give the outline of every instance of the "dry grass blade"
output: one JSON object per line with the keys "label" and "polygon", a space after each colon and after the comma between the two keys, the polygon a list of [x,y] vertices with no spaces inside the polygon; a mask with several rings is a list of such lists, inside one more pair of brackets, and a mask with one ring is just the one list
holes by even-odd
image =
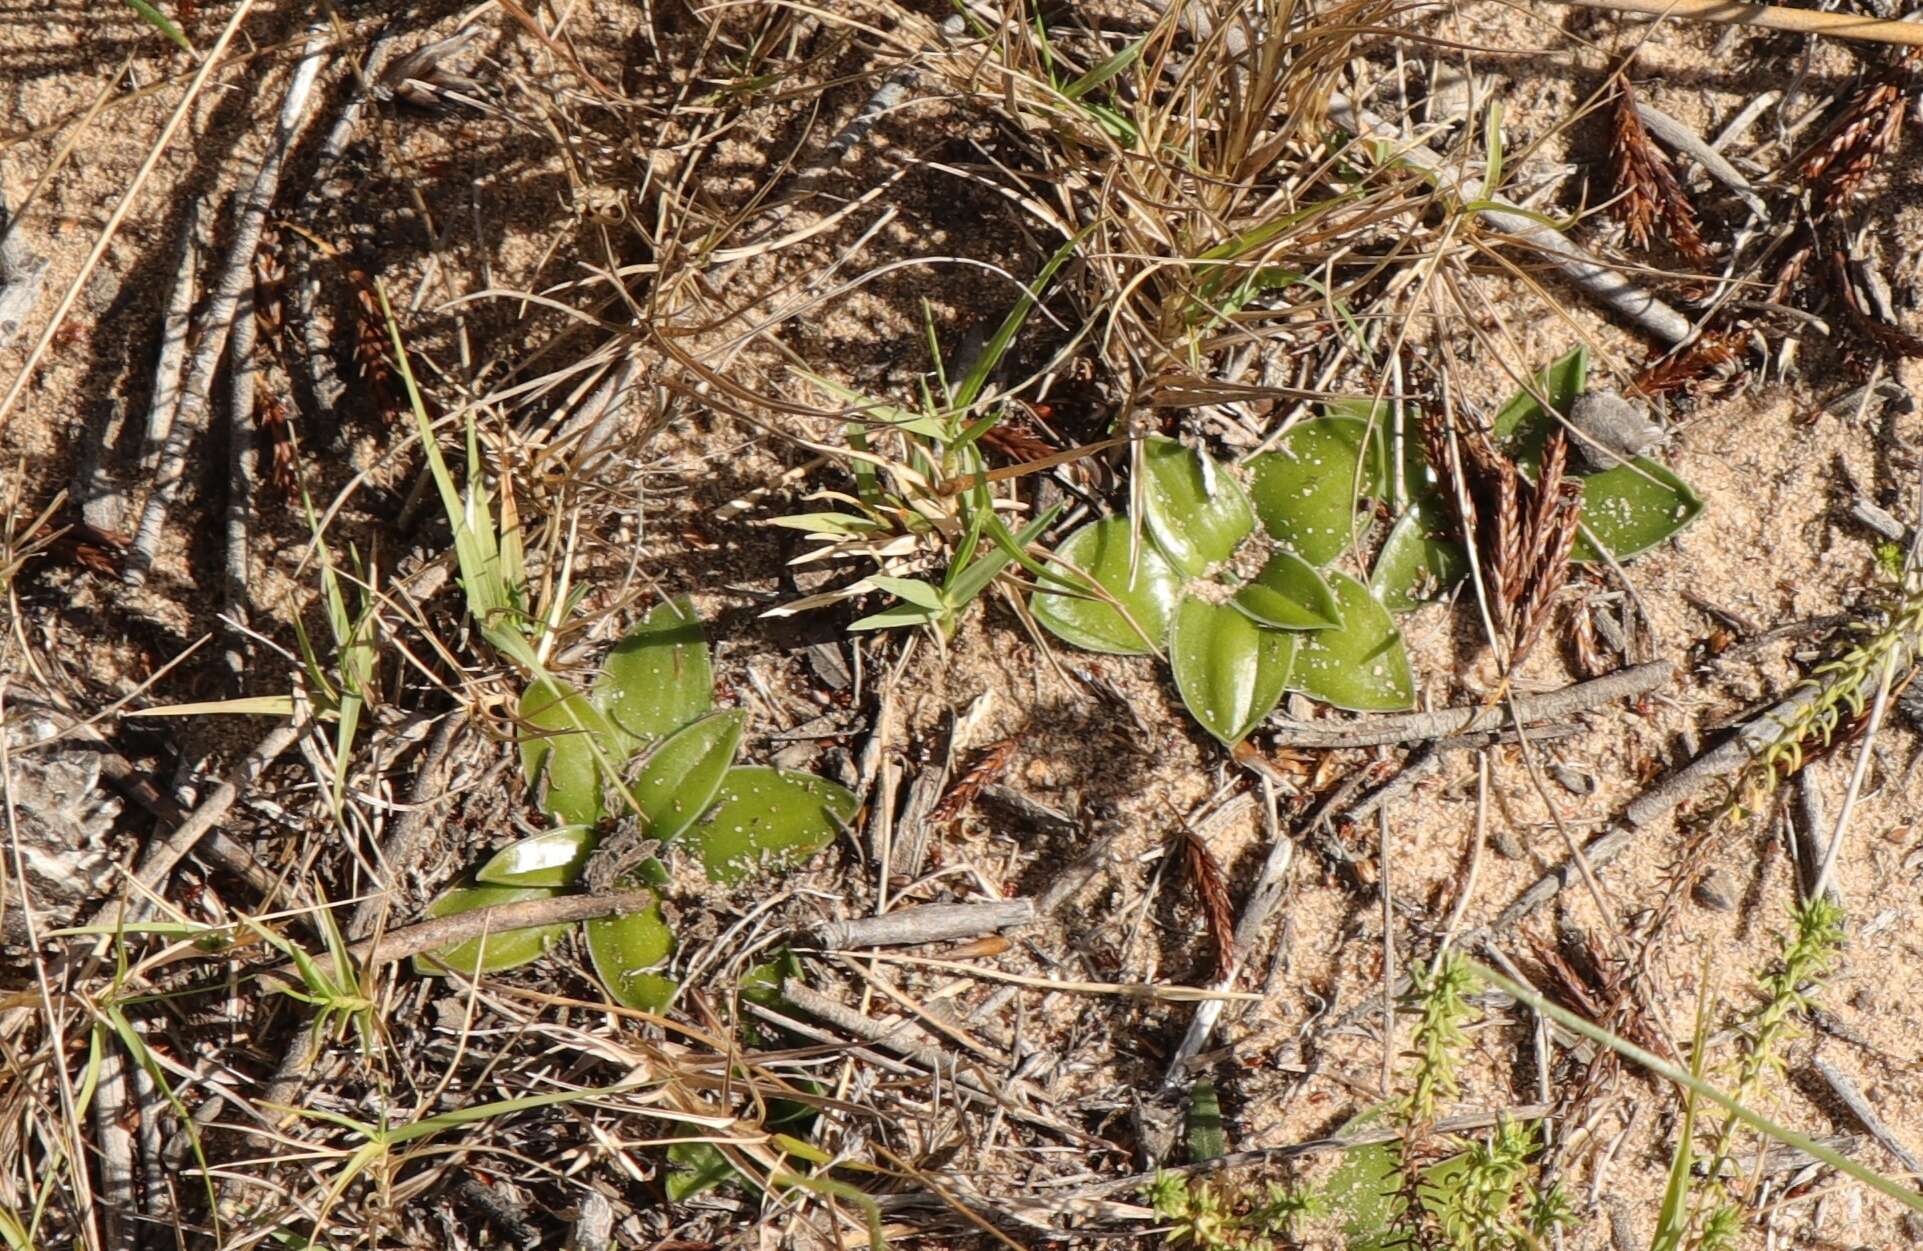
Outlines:
{"label": "dry grass blade", "polygon": [[1611,208],[1639,248],[1650,248],[1657,225],[1682,254],[1696,264],[1706,264],[1710,257],[1699,230],[1694,207],[1675,175],[1670,158],[1655,145],[1637,111],[1636,97],[1626,66],[1617,71],[1612,109],[1612,172],[1619,196]]}
{"label": "dry grass blade", "polygon": [[1579,527],[1581,487],[1566,475],[1567,440],[1559,428],[1545,442],[1535,480],[1529,478],[1481,431],[1450,431],[1440,414],[1429,413],[1421,424],[1425,450],[1450,502],[1462,542],[1475,544],[1488,587],[1490,606],[1508,669],[1518,667],[1539,639],[1555,599],[1567,580],[1570,553]]}
{"label": "dry grass blade", "polygon": [[1235,967],[1234,922],[1233,910],[1224,876],[1219,863],[1203,838],[1192,830],[1183,830],[1182,837],[1185,865],[1205,919],[1214,957],[1214,979],[1227,979]]}
{"label": "dry grass blade", "polygon": [[1923,52],[1910,50],[1892,67],[1864,82],[1830,130],[1797,160],[1797,168],[1808,187],[1810,204],[1818,217],[1830,216],[1848,207],[1864,181],[1901,133],[1910,95],[1912,72]]}

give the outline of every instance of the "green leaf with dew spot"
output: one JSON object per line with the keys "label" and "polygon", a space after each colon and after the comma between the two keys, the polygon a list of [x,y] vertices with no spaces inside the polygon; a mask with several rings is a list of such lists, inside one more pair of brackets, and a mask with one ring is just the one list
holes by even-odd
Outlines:
{"label": "green leaf with dew spot", "polygon": [[[1179,588],[1177,573],[1146,537],[1133,554],[1128,519],[1113,516],[1076,529],[1055,551],[1060,564],[1051,563],[1051,570],[1064,586],[1077,586],[1080,582],[1060,566],[1068,564],[1086,573],[1127,611],[1127,619],[1111,603],[1084,595],[1042,589],[1033,594],[1032,607],[1036,620],[1065,641],[1090,651],[1138,655],[1155,650],[1165,636]],[[1131,570],[1132,554],[1140,558]]]}
{"label": "green leaf with dew spot", "polygon": [[1190,714],[1213,735],[1229,746],[1239,741],[1276,706],[1287,685],[1298,637],[1288,632],[1264,629],[1230,604],[1216,604],[1188,595],[1180,604],[1170,631],[1169,654],[1176,685]]}
{"label": "green leaf with dew spot", "polygon": [[656,972],[673,954],[676,939],[658,904],[652,904],[640,912],[590,920],[584,923],[586,941],[595,972],[612,998],[621,1005],[643,1011],[659,1011],[670,1002],[679,983]]}
{"label": "green leaf with dew spot", "polygon": [[1403,641],[1389,613],[1364,584],[1344,573],[1331,573],[1328,578],[1335,591],[1344,625],[1339,628],[1301,634],[1290,685],[1312,698],[1351,711],[1392,711],[1406,709],[1414,704],[1414,682]]}
{"label": "green leaf with dew spot", "polygon": [[1172,439],[1158,436],[1145,439],[1142,446],[1144,520],[1153,539],[1177,570],[1193,578],[1230,557],[1256,521],[1247,495],[1240,484],[1209,455],[1185,447]]}
{"label": "green leaf with dew spot", "polygon": [[610,651],[594,691],[594,701],[623,732],[638,742],[657,741],[713,708],[713,673],[700,619],[687,597],[677,597],[659,604]]}
{"label": "green leaf with dew spot", "polygon": [[667,843],[683,834],[714,801],[734,759],[746,722],[746,712],[736,710],[713,714],[693,722],[668,737],[648,756],[630,790],[645,820],[647,836]]}
{"label": "green leaf with dew spot", "polygon": [[854,795],[839,785],[811,774],[753,766],[731,768],[723,779],[715,806],[688,831],[710,880],[728,885],[761,871],[795,867],[832,842],[844,824],[852,819],[858,805]]}
{"label": "green leaf with dew spot", "polygon": [[1341,625],[1339,604],[1333,589],[1314,566],[1293,552],[1278,550],[1273,552],[1256,577],[1237,591],[1233,601],[1236,607],[1260,624],[1276,629],[1295,630],[1317,630]]}
{"label": "green leaf with dew spot", "polygon": [[1383,423],[1349,415],[1314,418],[1295,427],[1276,450],[1259,455],[1249,462],[1253,477],[1250,493],[1256,513],[1269,534],[1315,566],[1326,566],[1350,546],[1363,499],[1380,498],[1386,492]]}

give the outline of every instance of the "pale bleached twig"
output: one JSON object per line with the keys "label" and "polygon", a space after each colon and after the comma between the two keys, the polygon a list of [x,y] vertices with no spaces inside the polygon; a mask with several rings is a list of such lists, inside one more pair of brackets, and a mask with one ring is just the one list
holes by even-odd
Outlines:
{"label": "pale bleached twig", "polygon": [[49,261],[34,254],[27,247],[18,219],[7,208],[4,191],[4,177],[0,177],[0,348],[6,347],[18,334],[38,299],[50,267]]}
{"label": "pale bleached twig", "polygon": [[1034,900],[1027,898],[956,904],[932,904],[902,908],[877,916],[825,922],[816,927],[814,938],[824,949],[841,950],[920,944],[967,939],[1032,923],[1038,914]]}
{"label": "pale bleached twig", "polygon": [[317,34],[311,37],[293,72],[280,113],[273,144],[258,170],[252,188],[241,205],[229,254],[213,285],[198,343],[180,392],[172,427],[152,483],[151,490],[126,557],[122,579],[132,586],[142,585],[152,565],[169,510],[185,476],[190,448],[204,433],[215,372],[224,353],[241,294],[254,280],[254,259],[268,213],[277,193],[281,172],[301,126],[307,103],[325,57],[325,41]]}
{"label": "pale bleached twig", "polygon": [[1329,118],[1337,125],[1364,140],[1378,141],[1388,148],[1386,159],[1404,164],[1427,175],[1442,193],[1459,203],[1481,202],[1492,206],[1478,209],[1477,215],[1484,223],[1532,247],[1576,289],[1655,337],[1671,344],[1683,343],[1694,332],[1690,320],[1557,231],[1513,205],[1487,199],[1431,147],[1401,139],[1395,129],[1337,92],[1330,96]]}
{"label": "pale bleached twig", "polygon": [[197,296],[197,275],[201,254],[198,236],[201,201],[190,197],[185,207],[174,280],[163,316],[162,332],[144,440],[139,461],[140,475],[148,479],[158,468],[178,410],[184,365],[189,344],[191,315]]}
{"label": "pale bleached twig", "polygon": [[[1436,711],[1368,717],[1332,726],[1291,721],[1271,722],[1278,745],[1323,748],[1348,748],[1395,744],[1497,730],[1509,720],[1508,705],[1477,705]],[[1562,719],[1619,699],[1639,697],[1665,685],[1674,674],[1674,665],[1667,661],[1654,661],[1539,695],[1519,698],[1515,701],[1524,723]]]}
{"label": "pale bleached twig", "polygon": [[259,461],[258,430],[254,417],[256,386],[254,351],[257,330],[253,284],[249,281],[237,304],[229,345],[230,370],[229,457],[223,574],[223,597],[225,610],[223,659],[236,685],[245,672],[251,599],[249,591],[251,543]]}
{"label": "pale bleached twig", "polygon": [[[1582,859],[1592,868],[1602,868],[1622,853],[1643,829],[1661,819],[1712,782],[1740,768],[1775,741],[1807,705],[1825,694],[1821,685],[1800,686],[1792,695],[1742,724],[1726,740],[1665,775],[1626,806],[1608,828],[1591,838],[1582,848]],[[1499,914],[1494,928],[1499,931],[1508,929],[1553,897],[1579,873],[1579,863],[1572,858],[1540,877]],[[1882,672],[1881,666],[1859,683],[1858,697],[1867,701],[1875,691]],[[1907,638],[1895,649],[1913,657],[1916,640]]]}
{"label": "pale bleached twig", "polygon": [[1923,46],[1923,27],[1901,20],[1884,19],[1843,12],[1736,3],[1731,0],[1555,0],[1564,5],[1677,20],[1748,27],[1900,45]]}
{"label": "pale bleached twig", "polygon": [[[158,892],[175,865],[224,818],[242,792],[299,738],[305,726],[292,719],[271,731],[227,778],[223,780],[167,838],[150,845],[132,876],[139,892]],[[148,900],[137,896],[128,905],[129,921],[139,920],[149,913]],[[97,925],[110,918],[115,905],[111,900],[98,909],[91,924]]]}
{"label": "pale bleached twig", "polygon": [[1888,1151],[1907,1171],[1912,1179],[1923,1180],[1923,1162],[1894,1134],[1869,1102],[1853,1079],[1823,1059],[1818,1058],[1813,1061],[1814,1067],[1825,1083],[1871,1136]]}

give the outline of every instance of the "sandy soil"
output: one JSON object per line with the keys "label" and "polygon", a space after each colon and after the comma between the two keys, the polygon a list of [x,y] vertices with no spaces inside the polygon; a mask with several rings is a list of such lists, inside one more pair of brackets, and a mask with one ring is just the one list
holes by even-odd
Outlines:
{"label": "sandy soil", "polygon": [[[1739,646],[1770,627],[1856,610],[1876,578],[1875,538],[1847,513],[1860,495],[1914,524],[1923,417],[1898,403],[1833,414],[1821,406],[1860,381],[1836,351],[1815,339],[1726,395],[1672,411],[1663,458],[1710,501],[1697,525],[1627,568],[1650,628],[1636,658],[1670,658],[1687,672],[1647,701],[1586,716],[1581,734],[1542,744],[1543,786],[1514,744],[1488,751],[1488,847],[1475,851],[1477,759],[1460,751],[1389,809],[1385,828],[1344,832],[1369,882],[1386,877],[1401,913],[1387,954],[1380,902],[1304,849],[1243,986],[1264,998],[1230,1008],[1207,1060],[1237,1149],[1283,1144],[1327,1133],[1379,1097],[1410,1026],[1383,1037],[1384,970],[1429,952],[1477,862],[1463,924],[1479,927],[1660,774],[1797,681],[1823,652],[1816,635]],[[512,385],[518,363],[565,324],[559,313],[477,293],[530,290],[650,255],[645,177],[681,177],[692,132],[669,108],[686,83],[657,59],[687,48],[665,18],[652,33],[626,5],[574,6],[565,45],[628,101],[612,104],[572,81],[565,101],[538,98],[569,78],[514,22],[494,14],[463,66],[497,92],[498,113],[378,110],[358,131],[343,163],[319,181],[304,146],[274,214],[294,278],[320,283],[319,323],[348,387],[337,409],[306,408],[298,372],[269,361],[263,383],[292,406],[313,500],[339,502],[329,541],[378,561],[384,578],[445,547],[445,528],[413,502],[417,462],[392,450],[404,431],[352,371],[355,288],[297,237],[299,226],[384,281],[442,408]],[[932,901],[1041,890],[1099,834],[1117,834],[1102,871],[1063,913],[992,960],[1003,971],[1126,983],[1204,984],[1211,948],[1170,839],[1242,774],[1186,717],[1156,662],[1062,653],[1061,663],[1106,682],[1112,701],[1048,663],[1005,603],[989,602],[944,646],[921,639],[891,681],[898,719],[882,750],[904,793],[921,771],[1014,738],[1005,784],[1078,819],[1078,834],[1036,833],[981,807],[939,836],[905,899]],[[830,469],[778,483],[836,423],[795,416],[776,436],[693,401],[598,470],[524,506],[585,509],[578,575],[610,618],[570,656],[586,664],[632,601],[652,590],[692,593],[708,622],[729,697],[756,713],[749,755],[854,776],[870,714],[796,745],[786,732],[851,704],[822,685],[807,648],[843,642],[847,612],[771,622],[761,612],[797,594],[791,535],[756,525],[845,480]],[[231,229],[224,193],[261,155],[300,28],[292,10],[248,24],[260,55],[219,77],[161,160],[0,429],[0,464],[22,520],[71,483],[122,401],[126,427],[106,453],[111,477],[139,501],[138,437],[185,203],[201,198],[201,235],[217,250]],[[308,528],[297,498],[268,497],[251,557],[254,645],[238,682],[219,659],[226,408],[217,398],[218,432],[201,448],[148,586],[137,592],[71,561],[44,561],[14,582],[12,673],[90,713],[148,683],[142,705],[287,691],[295,612],[315,626]],[[1791,149],[1771,131],[1846,92],[1863,59],[1840,47],[1682,27],[1626,28],[1586,12],[1471,4],[1435,20],[1439,60],[1467,67],[1501,103],[1519,187],[1547,184],[1546,213],[1606,199],[1606,126],[1577,114],[1633,39],[1643,98],[1712,135],[1763,88],[1795,93],[1727,150],[1751,174],[1778,169]],[[922,300],[945,343],[996,317],[1048,250],[1004,201],[922,166],[888,192],[889,222],[868,211],[717,278],[716,304],[749,311],[689,342],[707,351],[843,264],[848,278],[908,257],[959,258],[898,268],[807,310],[771,337],[810,368],[902,401],[925,366]],[[187,62],[137,24],[50,2],[0,17],[0,164],[10,205],[45,176],[19,230],[53,268],[34,323],[0,354],[0,377],[16,375],[173,105]],[[1814,1134],[1850,1136],[1856,1159],[1888,1173],[1902,1170],[1812,1075],[1819,1058],[1852,1074],[1899,1140],[1923,1152],[1923,1060],[1911,987],[1923,976],[1917,881],[1923,846],[1913,730],[1900,717],[1879,736],[1835,879],[1852,925],[1846,956],[1757,1110]],[[1687,1039],[1703,998],[1724,1024],[1751,1007],[1797,889],[1775,810],[1723,842],[1714,864],[1721,905],[1692,892],[1651,948],[1648,1011],[1670,1038]],[[1190,1006],[1042,993],[995,1009],[981,1024],[1015,1037],[1057,1110],[1111,1143],[1135,1145],[1130,1096],[1156,1089]],[[1556,1122],[1552,1157],[1584,1220],[1568,1247],[1647,1245],[1680,1109],[1665,1087],[1625,1072],[1573,1122]],[[1589,341],[1605,378],[1626,381],[1648,345],[1564,291],[1557,318],[1505,270],[1487,264],[1474,279],[1485,330],[1513,343],[1500,353],[1455,328],[1468,404],[1490,406],[1514,389],[1511,374]],[[868,40],[826,41],[807,83],[833,81],[815,118],[804,90],[755,110],[702,154],[700,198],[719,221],[739,212],[788,152],[811,152],[867,96]],[[1603,904],[1573,888],[1503,943],[1519,960],[1563,930],[1620,934],[1662,898],[1685,835],[1663,823],[1602,874]],[[1906,1237],[1896,1206],[1827,1174],[1775,1202],[1744,1245],[1896,1246]],[[1565,1094],[1567,1056],[1537,1057],[1532,1020],[1493,1004],[1474,1032],[1458,1111],[1497,1109]],[[894,112],[834,185],[847,198],[896,169],[898,156],[971,160],[993,133],[954,102],[929,98]],[[264,721],[123,722],[121,749],[191,799],[261,734]],[[1497,679],[1464,605],[1426,607],[1403,623],[1425,707],[1476,701]],[[1903,141],[1855,216],[1913,320],[1922,219],[1913,140]],[[1123,1152],[1069,1161],[996,1128],[979,1140],[982,1190],[1043,1196],[1084,1168],[1101,1175],[1140,1166]],[[414,880],[405,913],[507,834],[498,793],[470,797]],[[873,907],[878,868],[852,851],[784,885],[788,920]],[[289,761],[275,803],[242,805],[233,829],[269,864],[302,859],[303,766]],[[1240,900],[1269,849],[1257,804],[1200,825]],[[1566,647],[1543,645],[1518,677],[1519,690],[1551,689],[1573,679]],[[397,724],[430,690],[418,672],[396,662],[382,715]],[[1839,811],[1854,751],[1807,771],[1829,814]],[[490,406],[489,436],[505,446],[542,406]],[[453,30],[453,8],[405,22],[404,48]],[[1324,785],[1367,760],[1353,752],[1328,765],[1304,755],[1297,777]],[[563,115],[592,125],[572,153],[558,149],[545,122]],[[778,378],[779,357],[764,343],[742,357],[743,376]],[[371,760],[357,778],[391,798],[408,780]],[[186,27],[204,47],[229,10],[210,3]],[[360,868],[327,860],[333,890],[367,890]],[[950,725],[989,695],[967,743],[950,744]],[[319,116],[332,122],[348,87],[330,72]],[[1600,217],[1576,233],[1606,251],[1621,241]],[[984,981],[952,995],[963,1013],[996,991]],[[131,856],[146,830],[131,813],[116,837]],[[1914,361],[1882,367],[1906,387],[1923,383]],[[734,521],[716,511],[775,482]],[[1603,579],[1583,577],[1567,600],[1602,595]],[[1712,215],[1741,211],[1705,187]]]}

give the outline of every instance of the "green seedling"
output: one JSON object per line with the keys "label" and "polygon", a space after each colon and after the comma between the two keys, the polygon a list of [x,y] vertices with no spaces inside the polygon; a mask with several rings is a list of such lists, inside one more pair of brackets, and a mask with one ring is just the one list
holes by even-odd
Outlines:
{"label": "green seedling", "polygon": [[792,563],[871,560],[878,570],[839,590],[805,597],[770,610],[769,616],[790,615],[878,592],[891,598],[885,607],[852,623],[854,631],[928,626],[942,639],[952,637],[965,611],[1013,565],[1039,570],[1027,551],[1059,514],[1052,509],[1015,533],[1000,516],[1011,501],[996,499],[979,442],[1001,421],[1005,410],[987,394],[989,380],[1010,349],[1044,289],[1084,237],[1080,234],[1058,249],[962,374],[951,379],[929,323],[929,348],[934,367],[934,386],[923,385],[919,407],[907,409],[867,396],[810,372],[797,375],[851,410],[857,418],[844,431],[855,492],[823,491],[810,498],[840,507],[773,518],[767,524],[802,531],[815,546]]}
{"label": "green seedling", "polygon": [[[756,873],[793,868],[827,845],[854,814],[856,798],[842,787],[810,774],[733,764],[746,726],[745,712],[714,709],[711,660],[694,608],[684,599],[661,603],[613,649],[594,688],[582,693],[552,675],[532,683],[521,699],[523,765],[528,786],[556,827],[506,846],[430,905],[429,916],[442,916],[499,903],[552,896],[576,888],[600,841],[601,822],[611,812],[631,813],[644,837],[666,848],[684,848],[697,858],[708,881],[727,886]],[[657,904],[638,913],[584,922],[586,944],[597,973],[614,1001],[639,1010],[659,1010],[671,1000],[677,984],[658,971],[674,953],[673,932]],[[500,971],[534,960],[565,936],[569,927],[556,924],[492,934],[416,959],[422,973]],[[659,861],[645,860],[629,884],[661,886],[667,878]]]}

